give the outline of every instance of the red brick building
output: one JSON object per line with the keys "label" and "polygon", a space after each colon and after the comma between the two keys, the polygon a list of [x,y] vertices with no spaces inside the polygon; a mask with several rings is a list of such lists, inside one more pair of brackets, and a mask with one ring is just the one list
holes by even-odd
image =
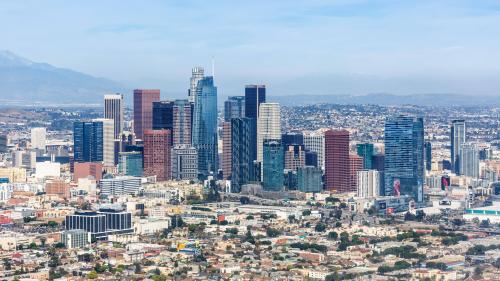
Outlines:
{"label": "red brick building", "polygon": [[325,132],[325,190],[335,191],[339,193],[343,193],[351,191],[351,187],[349,167],[349,132],[345,130],[330,130]]}
{"label": "red brick building", "polygon": [[143,139],[144,143],[144,176],[157,176],[158,181],[171,180],[171,159],[170,130],[145,130]]}

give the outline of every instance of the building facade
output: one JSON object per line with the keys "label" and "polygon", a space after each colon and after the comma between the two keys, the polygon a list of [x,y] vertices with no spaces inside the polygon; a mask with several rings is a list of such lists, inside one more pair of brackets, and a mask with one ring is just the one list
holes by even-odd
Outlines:
{"label": "building facade", "polygon": [[262,163],[263,159],[263,144],[265,140],[281,140],[281,118],[280,107],[278,103],[262,103],[259,107],[259,114],[257,124],[257,161]]}
{"label": "building facade", "polygon": [[325,143],[324,134],[317,132],[311,132],[304,134],[304,143],[305,149],[309,151],[316,152],[317,154],[317,167],[319,167],[324,170],[324,165],[325,167],[324,161]]}
{"label": "building facade", "polygon": [[136,89],[133,94],[134,98],[134,112],[133,116],[134,120],[134,132],[137,138],[143,139],[143,135],[145,130],[152,129],[153,121],[153,102],[157,102],[160,101],[160,90],[156,89]]}
{"label": "building facade", "polygon": [[385,180],[385,196],[394,196],[407,195],[413,198],[418,202],[423,202],[424,166],[424,134],[423,119],[419,118],[402,116],[392,117],[387,119],[385,125],[385,136],[384,140],[385,148],[384,174]]}
{"label": "building facade", "polygon": [[259,115],[259,109],[261,104],[266,102],[266,89],[265,85],[245,85],[245,117],[250,118],[251,120],[251,143],[251,153],[252,161],[257,160],[257,122]]}
{"label": "building facade", "polygon": [[241,117],[240,118],[231,118],[231,172],[231,192],[240,192],[242,186],[250,181],[253,167],[253,162],[251,158],[251,118]]}
{"label": "building facade", "polygon": [[365,170],[357,172],[357,197],[365,198],[369,198],[376,197],[380,196],[380,173],[375,170]]}
{"label": "building facade", "polygon": [[450,136],[451,144],[450,152],[451,160],[452,171],[458,175],[460,175],[460,161],[459,157],[460,149],[461,145],[466,142],[466,127],[465,120],[453,120],[451,126]]}
{"label": "building facade", "polygon": [[38,149],[44,151],[45,151],[46,147],[46,128],[40,127],[36,128],[32,128],[31,131],[31,145],[33,149]]}
{"label": "building facade", "polygon": [[262,166],[263,176],[262,174],[263,182],[263,189],[267,191],[280,191],[283,189],[284,177],[283,149],[281,143],[281,139],[280,138],[276,139],[265,139],[263,143],[263,159]]}
{"label": "building facade", "polygon": [[186,100],[175,100],[173,108],[173,146],[182,145],[191,145],[192,114],[193,104]]}
{"label": "building facade", "polygon": [[132,151],[130,152],[119,152],[119,158],[118,171],[121,175],[138,177],[142,177],[144,173],[143,161],[143,157],[142,152]]}
{"label": "building facade", "polygon": [[123,95],[119,94],[114,94],[110,95],[104,95],[104,118],[113,120],[114,126],[114,139],[119,139],[122,132],[124,128],[124,104]]}
{"label": "building facade", "polygon": [[333,190],[339,193],[343,193],[352,191],[350,177],[349,146],[349,132],[345,130],[330,130],[325,132],[325,189],[329,190]]}
{"label": "building facade", "polygon": [[99,183],[100,184],[101,194],[109,196],[134,195],[137,195],[141,187],[141,178],[137,177],[125,176],[118,176],[120,177],[102,179]]}
{"label": "building facade", "polygon": [[466,176],[474,178],[479,178],[480,175],[479,170],[479,150],[476,144],[470,143],[465,143],[461,145],[459,153],[459,168],[460,174]]}
{"label": "building facade", "polygon": [[371,143],[361,143],[356,145],[356,149],[357,155],[361,157],[363,160],[363,169],[372,169],[372,157],[374,154],[374,145]]}
{"label": "building facade", "polygon": [[146,130],[144,133],[144,176],[156,176],[158,181],[171,180],[171,161],[170,130]]}
{"label": "building facade", "polygon": [[196,148],[189,145],[178,145],[173,147],[172,152],[172,156],[171,160],[172,166],[172,178],[175,180],[196,180],[198,177],[198,157]]}
{"label": "building facade", "polygon": [[302,192],[306,192],[311,193],[309,192],[318,193],[323,190],[322,175],[322,170],[319,168],[311,166],[306,166],[302,167],[299,167],[297,171],[297,182],[298,190]]}

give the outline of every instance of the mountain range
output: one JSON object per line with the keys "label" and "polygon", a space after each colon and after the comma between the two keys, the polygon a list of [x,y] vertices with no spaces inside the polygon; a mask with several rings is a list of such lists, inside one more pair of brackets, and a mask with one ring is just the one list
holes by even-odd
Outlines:
{"label": "mountain range", "polygon": [[6,105],[18,105],[39,103],[66,104],[102,103],[104,93],[111,93],[128,91],[126,87],[116,82],[104,78],[100,78],[72,70],[63,68],[59,68],[46,63],[39,63],[28,60],[8,51],[0,51],[0,102]]}
{"label": "mountain range", "polygon": [[[91,105],[102,104],[104,93],[131,93],[131,88],[111,80],[97,77],[69,69],[56,67],[46,63],[38,63],[19,56],[9,51],[0,51],[0,106],[39,105]],[[285,95],[277,96],[269,95],[267,100],[281,103],[286,106],[295,105],[303,105],[315,103],[358,104],[398,105],[406,104],[443,106],[458,105],[489,105],[500,106],[500,99],[489,96],[472,96],[452,94],[430,94],[396,95],[385,93],[377,93],[362,95]],[[218,102],[222,102],[222,95]]]}

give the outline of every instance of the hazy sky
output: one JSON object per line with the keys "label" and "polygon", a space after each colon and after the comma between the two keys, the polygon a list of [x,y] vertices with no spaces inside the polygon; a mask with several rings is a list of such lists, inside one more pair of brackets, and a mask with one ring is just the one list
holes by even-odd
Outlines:
{"label": "hazy sky", "polygon": [[35,61],[44,62],[119,81],[132,88],[148,87],[161,88],[163,97],[184,95],[186,91],[191,68],[196,65],[204,66],[210,73],[212,57],[215,57],[216,70],[215,77],[221,95],[242,95],[244,83],[267,83],[270,95],[303,94],[363,94],[373,92],[388,92],[401,94],[422,93],[451,93],[500,95],[500,1],[472,0],[399,0],[310,0],[222,1],[212,0],[186,1],[107,1],[37,1],[2,0],[0,6],[0,47]]}

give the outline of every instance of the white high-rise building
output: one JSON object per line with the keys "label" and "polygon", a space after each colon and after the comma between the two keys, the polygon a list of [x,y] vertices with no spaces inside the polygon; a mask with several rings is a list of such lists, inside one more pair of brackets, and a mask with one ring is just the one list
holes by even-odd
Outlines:
{"label": "white high-rise building", "polygon": [[380,173],[376,170],[364,170],[357,172],[357,180],[358,184],[357,189],[357,196],[363,198],[369,198],[376,197],[380,195]]}
{"label": "white high-rise building", "polygon": [[32,148],[36,149],[45,150],[46,142],[46,128],[40,127],[36,128],[32,128],[31,131],[31,142]]}
{"label": "white high-rise building", "polygon": [[124,127],[124,106],[123,95],[119,94],[104,95],[104,119],[112,119],[114,123],[114,138],[119,139]]}
{"label": "white high-rise building", "polygon": [[270,139],[281,140],[281,126],[280,122],[281,118],[280,111],[280,107],[278,103],[261,103],[259,109],[259,114],[257,122],[257,161],[262,163],[263,159],[263,144],[264,140]]}
{"label": "white high-rise building", "polygon": [[115,164],[114,158],[115,150],[114,152],[115,147],[114,126],[114,119],[109,119],[100,118],[92,120],[94,122],[103,122],[103,165],[106,167],[113,167]]}
{"label": "white high-rise building", "polygon": [[304,145],[306,150],[309,150],[317,153],[318,159],[318,161],[317,166],[324,170],[325,143],[324,134],[325,133],[317,131],[315,132],[304,133]]}
{"label": "white high-rise building", "polygon": [[198,85],[198,81],[199,81],[204,78],[204,68],[202,67],[194,67],[192,70],[192,76],[190,79],[190,87],[188,90],[188,98],[189,102],[194,102],[195,100],[196,93],[196,89]]}
{"label": "white high-rise building", "polygon": [[459,164],[460,174],[463,175],[474,178],[479,178],[479,152],[478,148],[476,144],[469,143],[465,143],[460,146],[459,155]]}

